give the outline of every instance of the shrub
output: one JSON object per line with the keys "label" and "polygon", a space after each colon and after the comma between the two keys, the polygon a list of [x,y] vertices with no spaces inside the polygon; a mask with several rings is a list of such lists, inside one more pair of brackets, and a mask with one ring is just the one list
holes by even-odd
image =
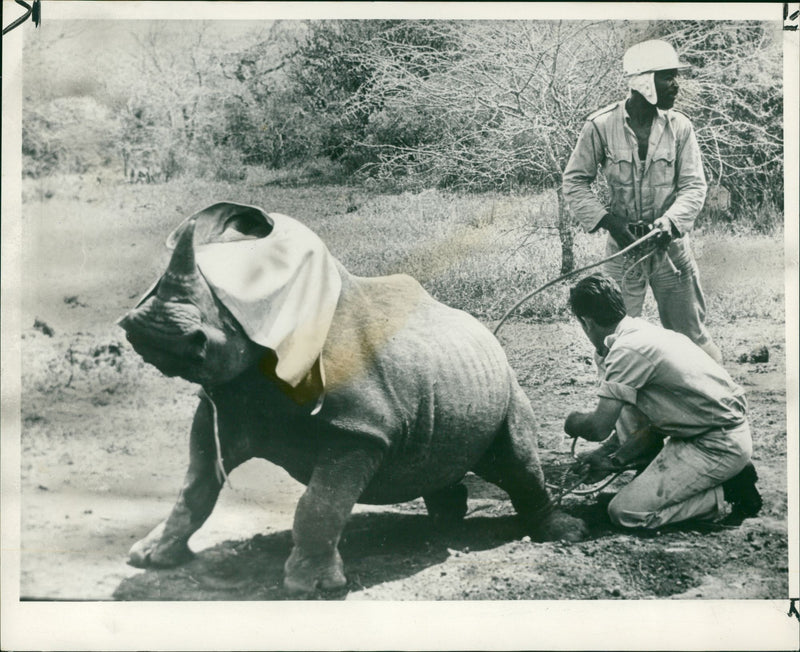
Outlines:
{"label": "shrub", "polygon": [[52,100],[39,107],[32,107],[24,113],[22,132],[23,175],[35,178],[54,173],[83,173],[90,169],[110,165],[119,137],[119,125],[109,109],[90,97],[69,97]]}

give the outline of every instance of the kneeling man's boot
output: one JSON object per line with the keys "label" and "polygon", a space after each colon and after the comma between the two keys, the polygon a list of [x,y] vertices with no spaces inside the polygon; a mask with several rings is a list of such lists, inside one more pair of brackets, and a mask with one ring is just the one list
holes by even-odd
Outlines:
{"label": "kneeling man's boot", "polygon": [[745,519],[757,515],[762,506],[762,499],[755,485],[759,479],[752,463],[748,463],[737,475],[722,483],[725,501],[732,505],[732,512],[726,520],[731,523],[740,523]]}

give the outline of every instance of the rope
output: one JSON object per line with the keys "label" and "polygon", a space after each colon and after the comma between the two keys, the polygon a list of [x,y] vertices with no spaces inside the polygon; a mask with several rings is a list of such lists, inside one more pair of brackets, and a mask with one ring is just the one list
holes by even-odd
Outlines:
{"label": "rope", "polygon": [[[567,477],[573,470],[577,464],[572,464],[562,473],[560,481],[557,485],[546,483],[547,488],[556,493],[556,501],[558,505],[566,495],[572,494],[579,496],[584,496],[594,494],[600,491],[612,483],[624,473],[630,470],[635,470],[636,466],[628,465],[601,480],[601,484],[596,483],[586,489],[578,489],[584,482],[591,472],[591,469],[587,469],[577,477],[576,481],[570,486],[565,487]],[[578,438],[573,439],[570,451],[571,456],[577,461],[577,457],[575,451]]]}
{"label": "rope", "polygon": [[637,266],[642,264],[647,260],[659,252],[669,265],[673,273],[677,276],[681,276],[681,271],[676,267],[668,253],[665,249],[658,248],[658,245],[657,248],[653,248],[646,254],[638,259],[625,270],[622,279],[622,285],[625,289],[630,274]]}
{"label": "rope", "polygon": [[233,487],[224,468],[224,463],[221,451],[221,445],[219,437],[218,416],[216,405],[210,395],[201,387],[200,392],[200,396],[209,402],[212,412],[212,419],[213,435],[214,439],[216,456],[215,465],[215,474],[219,482],[223,485],[227,484],[232,490]]}
{"label": "rope", "polygon": [[[637,266],[641,265],[656,253],[656,249],[651,249],[648,253],[638,259],[624,271],[622,279],[622,289],[626,289],[629,277],[633,271]],[[649,277],[649,275],[642,266],[642,273]]]}
{"label": "rope", "polygon": [[566,470],[559,485],[546,484],[547,488],[556,493],[556,502],[559,506],[563,498],[570,494],[578,496],[584,496],[594,494],[599,492],[617,479],[627,469],[616,472],[606,478],[599,485],[595,484],[586,489],[577,489],[584,483],[591,470],[586,471],[578,477],[576,481],[570,486],[565,487],[566,476],[568,475],[571,469]]}
{"label": "rope", "polygon": [[501,327],[511,314],[524,303],[540,292],[566,279],[610,261],[627,253],[645,242],[651,238],[660,234],[660,231],[654,229],[642,237],[623,249],[603,259],[567,273],[553,280],[548,282],[529,293],[521,299],[505,313],[495,328],[492,334],[497,335]]}

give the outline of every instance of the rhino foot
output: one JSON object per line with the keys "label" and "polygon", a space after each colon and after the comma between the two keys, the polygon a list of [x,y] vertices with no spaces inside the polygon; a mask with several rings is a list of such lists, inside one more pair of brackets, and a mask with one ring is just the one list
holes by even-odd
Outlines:
{"label": "rhino foot", "polygon": [[536,539],[540,541],[552,541],[559,540],[571,542],[578,542],[587,538],[588,534],[588,529],[583,520],[569,515],[559,510],[554,510],[543,523],[540,523],[536,530]]}
{"label": "rhino foot", "polygon": [[332,552],[314,556],[304,555],[295,547],[286,562],[284,569],[284,588],[290,593],[296,595],[313,593],[317,589],[329,591],[345,586],[347,581],[344,572],[344,565],[338,550],[334,548]]}
{"label": "rhino foot", "polygon": [[128,564],[138,568],[160,567],[164,568],[178,566],[190,560],[194,555],[188,546],[185,540],[176,538],[168,539],[163,539],[164,523],[158,526],[145,537],[133,545],[129,551]]}

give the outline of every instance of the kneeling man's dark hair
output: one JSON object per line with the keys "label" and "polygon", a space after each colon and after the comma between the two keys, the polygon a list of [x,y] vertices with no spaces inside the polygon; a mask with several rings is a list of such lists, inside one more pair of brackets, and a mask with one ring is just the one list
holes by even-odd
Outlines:
{"label": "kneeling man's dark hair", "polygon": [[578,282],[570,291],[570,306],[573,314],[579,317],[590,317],[601,326],[613,326],[627,315],[622,294],[618,285],[612,278],[603,274],[592,274]]}

